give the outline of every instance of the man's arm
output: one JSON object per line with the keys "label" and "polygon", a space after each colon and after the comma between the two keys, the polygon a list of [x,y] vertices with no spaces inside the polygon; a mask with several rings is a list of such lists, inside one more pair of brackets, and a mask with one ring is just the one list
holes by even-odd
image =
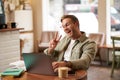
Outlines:
{"label": "man's arm", "polygon": [[79,59],[72,61],[70,61],[72,65],[71,68],[76,69],[88,69],[90,64],[92,60],[94,60],[97,50],[97,46],[95,42],[91,41],[93,42],[90,42],[87,44],[83,46],[83,51],[82,55]]}

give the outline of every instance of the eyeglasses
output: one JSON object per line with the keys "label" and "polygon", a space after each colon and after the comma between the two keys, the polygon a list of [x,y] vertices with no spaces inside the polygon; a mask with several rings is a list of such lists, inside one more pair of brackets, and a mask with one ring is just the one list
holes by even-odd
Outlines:
{"label": "eyeglasses", "polygon": [[74,23],[67,23],[64,25],[60,26],[60,28],[65,28],[71,25],[72,24]]}

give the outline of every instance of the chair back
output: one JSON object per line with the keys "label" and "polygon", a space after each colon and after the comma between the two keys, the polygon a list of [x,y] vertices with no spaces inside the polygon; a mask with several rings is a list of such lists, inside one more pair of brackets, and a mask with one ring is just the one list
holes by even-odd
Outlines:
{"label": "chair back", "polygon": [[95,60],[96,59],[98,59],[96,57],[99,57],[99,59],[102,66],[102,60],[100,52],[101,51],[99,47],[100,45],[101,47],[104,43],[105,39],[104,36],[105,38],[104,33],[90,33],[89,35],[89,39],[90,39],[96,42],[98,48],[96,54]]}
{"label": "chair back", "polygon": [[100,46],[104,44],[105,38],[105,37],[104,33],[90,33],[89,35],[89,39],[90,39],[96,42],[97,45]]}
{"label": "chair back", "polygon": [[49,43],[51,39],[52,40],[54,38],[55,34],[57,31],[43,31],[41,35],[40,43]]}
{"label": "chair back", "polygon": [[51,39],[52,40],[55,36],[55,33],[58,31],[43,31],[41,35],[40,41],[38,41],[38,50],[39,52],[43,52],[45,49],[49,47],[49,43]]}
{"label": "chair back", "polygon": [[113,53],[115,53],[115,52],[118,47],[117,45],[120,45],[120,36],[111,36],[113,49]]}

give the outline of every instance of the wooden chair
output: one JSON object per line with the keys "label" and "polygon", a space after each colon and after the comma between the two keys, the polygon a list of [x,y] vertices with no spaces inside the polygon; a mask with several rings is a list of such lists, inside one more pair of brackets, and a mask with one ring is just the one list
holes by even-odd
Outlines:
{"label": "wooden chair", "polygon": [[54,38],[55,34],[57,31],[43,31],[41,35],[41,38],[39,42],[38,40],[38,44],[39,52],[43,52],[45,49],[49,47],[49,43],[51,39],[52,40]]}
{"label": "wooden chair", "polygon": [[20,60],[23,60],[22,54],[22,50],[24,46],[24,40],[20,39]]}
{"label": "wooden chair", "polygon": [[90,33],[89,35],[89,39],[90,39],[96,42],[97,46],[98,46],[98,48],[95,59],[96,61],[96,57],[99,57],[100,63],[102,66],[102,61],[100,53],[100,49],[99,46],[102,46],[103,45],[105,40],[105,36],[104,33]]}
{"label": "wooden chair", "polygon": [[[118,49],[117,48],[118,43],[120,40],[120,36],[111,36],[113,48],[113,50],[112,54],[113,52],[112,56],[113,54],[112,64],[111,77],[113,76],[115,67],[115,61],[117,64],[117,68],[119,66],[120,62],[120,50]],[[120,45],[120,44],[119,43],[119,45]]]}

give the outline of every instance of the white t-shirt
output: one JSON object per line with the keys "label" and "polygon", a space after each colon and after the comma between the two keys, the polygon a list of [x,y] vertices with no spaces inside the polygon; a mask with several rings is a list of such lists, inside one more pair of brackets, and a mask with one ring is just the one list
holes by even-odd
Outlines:
{"label": "white t-shirt", "polygon": [[69,44],[67,49],[66,50],[64,55],[64,59],[65,61],[69,61],[70,59],[71,53],[72,47],[73,49],[73,45],[75,41],[76,40],[71,40]]}

